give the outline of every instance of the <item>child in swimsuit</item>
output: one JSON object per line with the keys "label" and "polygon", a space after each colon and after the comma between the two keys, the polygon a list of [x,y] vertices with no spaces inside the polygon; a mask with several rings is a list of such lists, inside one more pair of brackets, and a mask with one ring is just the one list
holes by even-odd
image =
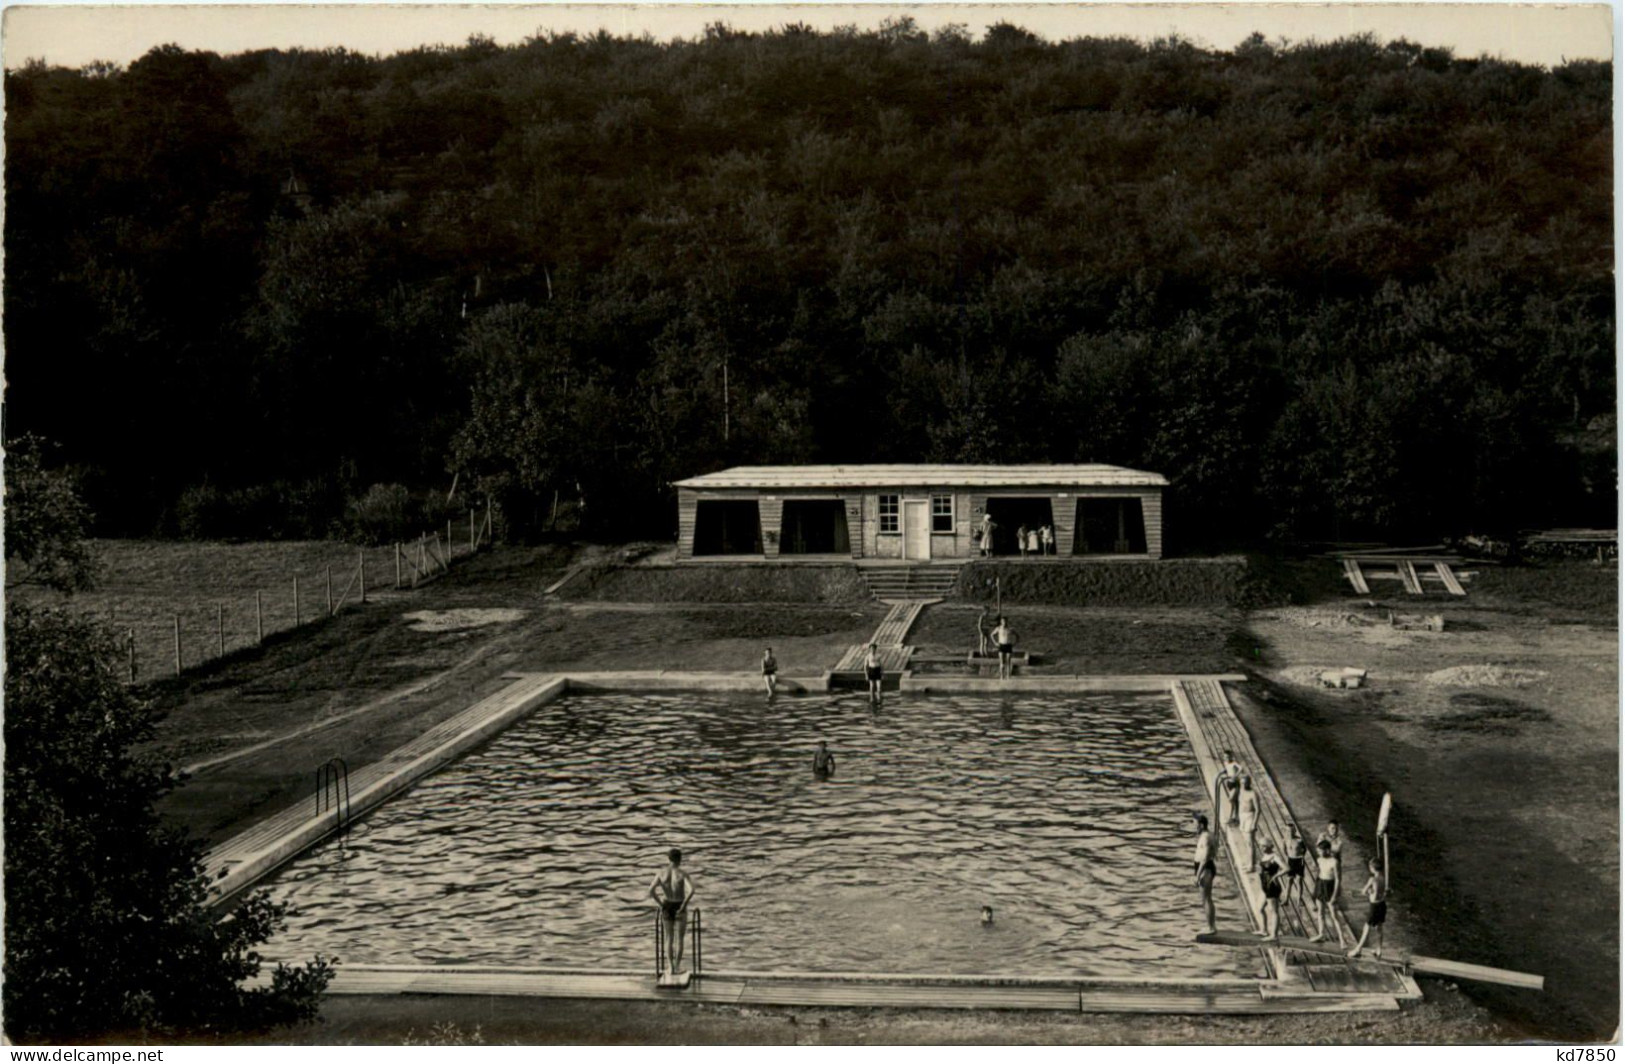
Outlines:
{"label": "child in swimsuit", "polygon": [[1239,800],[1240,812],[1240,829],[1247,838],[1249,861],[1248,868],[1249,872],[1258,866],[1258,841],[1256,835],[1256,829],[1259,812],[1259,801],[1250,776],[1242,776],[1241,781],[1241,788]]}
{"label": "child in swimsuit", "polygon": [[997,646],[1000,660],[1000,679],[1006,679],[1010,677],[1013,671],[1012,660],[1015,635],[1002,615],[998,620],[998,624],[993,633],[992,637]]}
{"label": "child in swimsuit", "polygon": [[771,648],[767,647],[764,652],[761,664],[761,668],[768,699],[772,700],[776,693],[776,678],[777,664]]}
{"label": "child in swimsuit", "polygon": [[1293,825],[1287,852],[1286,886],[1285,890],[1286,900],[1290,902],[1293,891],[1296,890],[1299,898],[1303,897],[1307,846],[1297,828]]}
{"label": "child in swimsuit", "polygon": [[820,778],[827,778],[835,772],[835,759],[833,755],[827,748],[827,742],[821,740],[813,762],[814,774]]}
{"label": "child in swimsuit", "polygon": [[1277,858],[1273,841],[1267,839],[1262,842],[1262,854],[1257,865],[1265,899],[1259,910],[1263,929],[1261,937],[1273,940],[1279,936],[1280,922],[1280,899],[1282,892],[1281,880],[1286,877]]}
{"label": "child in swimsuit", "polygon": [[1386,885],[1379,860],[1374,857],[1368,860],[1369,877],[1362,891],[1368,902],[1366,924],[1361,933],[1359,940],[1348,955],[1352,958],[1360,954],[1372,929],[1376,929],[1376,941],[1375,956],[1380,958],[1382,954],[1383,928],[1386,920],[1387,906]]}
{"label": "child in swimsuit", "polygon": [[1316,943],[1325,940],[1328,920],[1336,930],[1340,948],[1346,947],[1341,924],[1336,919],[1335,901],[1339,888],[1339,873],[1337,859],[1333,857],[1330,844],[1324,838],[1318,843],[1317,870],[1314,898],[1318,928],[1317,933],[1308,940]]}
{"label": "child in swimsuit", "polygon": [[681,963],[686,926],[686,911],[695,893],[693,885],[681,868],[682,852],[675,847],[668,852],[669,866],[657,876],[649,888],[649,896],[655,900],[660,910],[670,974],[677,975]]}

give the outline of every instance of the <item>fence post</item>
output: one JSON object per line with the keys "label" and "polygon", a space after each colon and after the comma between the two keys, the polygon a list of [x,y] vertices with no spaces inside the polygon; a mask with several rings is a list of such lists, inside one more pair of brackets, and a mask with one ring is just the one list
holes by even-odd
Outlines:
{"label": "fence post", "polygon": [[223,604],[217,604],[217,641],[218,657],[225,657],[224,623],[223,620]]}
{"label": "fence post", "polygon": [[136,659],[135,637],[134,628],[129,628],[128,633],[128,662],[129,682],[133,685],[136,681],[137,674]]}
{"label": "fence post", "polygon": [[488,496],[487,500],[485,522],[484,538],[488,545],[494,545],[494,530],[492,522],[492,507],[491,500]]}
{"label": "fence post", "polygon": [[365,556],[365,550],[361,548],[358,552],[359,578],[359,600],[362,604],[366,602]]}
{"label": "fence post", "polygon": [[472,556],[477,550],[477,542],[475,520],[475,511],[471,508],[469,512],[469,552]]}
{"label": "fence post", "polygon": [[330,617],[334,611],[332,588],[332,582],[331,565],[326,567],[326,591],[327,607]]}
{"label": "fence post", "polygon": [[301,624],[300,609],[299,579],[296,574],[293,578],[293,597],[296,629]]}
{"label": "fence post", "polygon": [[446,551],[446,559],[449,568],[449,562],[453,552],[452,521],[448,517],[447,522]]}
{"label": "fence post", "polygon": [[181,625],[180,616],[178,612],[174,614],[174,641],[175,673],[178,678],[182,670],[182,658]]}
{"label": "fence post", "polygon": [[402,583],[402,549],[401,545],[398,541],[395,545],[395,582],[394,586],[396,590],[401,589]]}
{"label": "fence post", "polygon": [[261,592],[257,589],[255,593],[256,607],[256,645],[263,643],[263,616]]}

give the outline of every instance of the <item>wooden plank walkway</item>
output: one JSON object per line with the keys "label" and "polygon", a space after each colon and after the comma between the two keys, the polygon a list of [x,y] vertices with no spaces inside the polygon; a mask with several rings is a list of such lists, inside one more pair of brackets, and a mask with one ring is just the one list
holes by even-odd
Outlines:
{"label": "wooden plank walkway", "polygon": [[1347,558],[1343,560],[1344,574],[1350,582],[1355,592],[1362,595],[1370,595],[1370,590],[1358,560]]}
{"label": "wooden plank walkway", "polygon": [[[1293,820],[1288,807],[1231,706],[1218,680],[1185,680],[1173,686],[1176,705],[1192,739],[1203,781],[1211,800],[1221,766],[1222,751],[1229,750],[1253,781],[1259,800],[1258,837],[1274,840],[1283,862]],[[1260,944],[1284,987],[1306,980],[1312,990],[1361,994],[1377,993],[1400,997],[1420,996],[1415,984],[1387,966],[1309,956],[1294,951],[1268,948]],[[1248,908],[1249,929],[1263,930],[1257,912],[1264,898],[1257,874],[1246,871],[1246,836],[1228,825],[1228,808],[1216,810],[1215,836],[1223,840],[1230,856],[1228,864]],[[1312,907],[1299,896],[1281,904],[1282,933],[1309,937],[1315,928]],[[1358,938],[1340,912],[1333,913],[1351,944]],[[1315,834],[1311,832],[1302,836],[1312,845]]]}
{"label": "wooden plank walkway", "polygon": [[[350,816],[356,818],[567,689],[567,682],[562,676],[539,674],[522,678],[433,727],[415,739],[349,774]],[[332,806],[318,814],[313,794],[207,852],[203,863],[212,882],[211,895],[216,904],[225,902],[339,827],[339,810]],[[316,766],[312,766],[313,789]]]}
{"label": "wooden plank walkway", "polygon": [[885,978],[761,977],[722,974],[697,977],[685,988],[657,989],[654,977],[623,972],[589,973],[450,966],[417,967],[346,965],[339,967],[327,993],[349,995],[425,994],[698,1002],[742,1005],[922,1009],[988,1009],[1159,1014],[1279,1014],[1344,1011],[1393,1011],[1399,1007],[1391,994],[1295,994],[1277,992],[1270,984],[1238,985],[1218,980],[1212,987],[1186,983],[1165,985],[1101,984],[1012,985],[990,976],[984,983],[968,978],[937,981],[888,982]]}
{"label": "wooden plank walkway", "polygon": [[915,600],[894,603],[872,637],[872,641],[880,647],[902,646],[907,633],[927,603],[923,601]]}
{"label": "wooden plank walkway", "polygon": [[1465,596],[1466,592],[1458,580],[1449,563],[1441,561],[1434,563],[1434,570],[1441,582],[1450,594],[1458,596]]}
{"label": "wooden plank walkway", "polygon": [[[904,646],[878,646],[877,651],[882,663],[883,670],[889,674],[896,674],[905,670],[915,648]],[[851,673],[863,674],[867,652],[867,644],[849,646],[838,663],[831,671],[836,674]]]}

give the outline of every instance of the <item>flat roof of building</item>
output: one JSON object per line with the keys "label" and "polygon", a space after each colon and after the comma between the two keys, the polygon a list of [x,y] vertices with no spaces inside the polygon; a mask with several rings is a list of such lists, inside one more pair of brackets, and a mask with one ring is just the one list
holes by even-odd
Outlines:
{"label": "flat roof of building", "polygon": [[861,465],[740,466],[675,482],[678,487],[705,489],[759,489],[906,487],[970,487],[974,488],[1049,487],[1165,487],[1169,482],[1160,474],[1104,464],[1077,464],[1055,465],[868,464]]}

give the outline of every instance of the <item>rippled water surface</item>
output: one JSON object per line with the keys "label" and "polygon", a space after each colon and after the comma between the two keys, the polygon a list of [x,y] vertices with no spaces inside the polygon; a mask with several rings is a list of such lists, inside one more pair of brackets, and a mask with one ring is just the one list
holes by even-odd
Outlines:
{"label": "rippled water surface", "polygon": [[[681,846],[704,915],[707,968],[1195,976],[1254,974],[1250,956],[1190,944],[1200,919],[1190,873],[1188,814],[1204,802],[1189,745],[1166,696],[1090,695],[1062,699],[892,698],[876,712],[859,696],[761,699],[687,694],[574,696],[553,704],[363,819],[344,848],[326,843],[284,870],[271,889],[300,909],[275,945],[289,959],[320,950],[352,963],[471,963],[652,968],[653,909],[645,893],[669,846]],[[834,779],[815,779],[810,762],[818,739],[826,739],[839,762]],[[1238,907],[1223,876],[1217,889],[1221,911]],[[996,909],[992,927],[978,923],[984,903]]]}

